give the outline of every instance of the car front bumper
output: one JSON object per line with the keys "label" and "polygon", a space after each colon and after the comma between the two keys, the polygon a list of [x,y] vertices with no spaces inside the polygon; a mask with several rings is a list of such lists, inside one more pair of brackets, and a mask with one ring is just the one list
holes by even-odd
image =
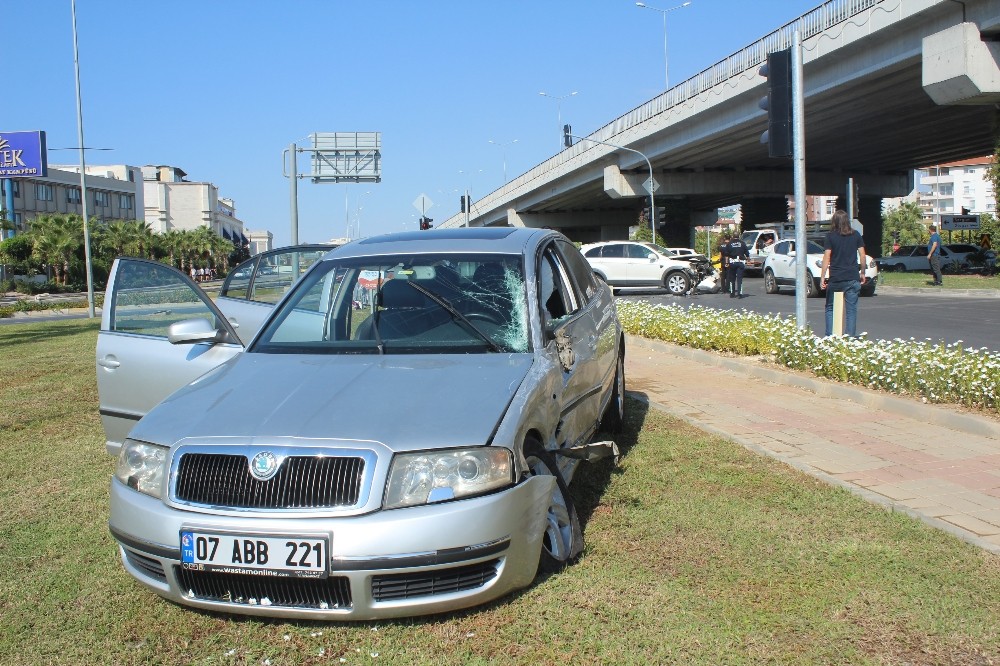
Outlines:
{"label": "car front bumper", "polygon": [[[288,618],[335,620],[366,620],[446,612],[481,604],[530,584],[536,573],[554,477],[531,477],[506,490],[481,497],[346,517],[226,516],[178,510],[112,479],[109,529],[118,542],[124,568],[140,582],[158,594],[177,603],[214,611]],[[263,535],[321,534],[330,538],[330,573],[327,579],[295,579],[184,570],[181,565],[180,532],[189,529]]]}

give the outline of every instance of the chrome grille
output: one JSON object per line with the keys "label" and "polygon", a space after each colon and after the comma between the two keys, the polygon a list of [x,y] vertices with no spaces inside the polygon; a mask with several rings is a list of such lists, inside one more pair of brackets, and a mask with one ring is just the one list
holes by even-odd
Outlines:
{"label": "chrome grille", "polygon": [[372,580],[372,596],[375,601],[391,601],[463,591],[481,587],[497,576],[497,569],[501,560],[496,559],[487,562],[459,567],[425,572],[374,576]]}
{"label": "chrome grille", "polygon": [[365,461],[362,457],[306,456],[291,456],[285,459],[277,473],[268,480],[260,480],[250,475],[248,459],[243,455],[199,453],[187,453],[182,456],[177,469],[175,496],[178,501],[222,507],[265,509],[300,509],[348,507],[357,505],[363,480]]}
{"label": "chrome grille", "polygon": [[182,594],[202,600],[251,605],[259,604],[263,601],[273,607],[320,609],[350,609],[353,603],[348,578],[335,576],[323,579],[240,575],[208,571],[191,571],[175,566],[176,577]]}

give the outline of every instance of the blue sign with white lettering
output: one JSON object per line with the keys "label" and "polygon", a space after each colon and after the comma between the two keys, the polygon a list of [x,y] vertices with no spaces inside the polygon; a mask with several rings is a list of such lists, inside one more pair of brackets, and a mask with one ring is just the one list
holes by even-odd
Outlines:
{"label": "blue sign with white lettering", "polygon": [[44,131],[22,131],[20,132],[0,132],[0,178],[35,177],[47,177],[47,153]]}

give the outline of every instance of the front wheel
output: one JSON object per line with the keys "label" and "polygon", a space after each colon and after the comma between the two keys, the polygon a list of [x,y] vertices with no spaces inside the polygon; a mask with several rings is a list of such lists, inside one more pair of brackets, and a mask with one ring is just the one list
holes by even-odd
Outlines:
{"label": "front wheel", "polygon": [[806,275],[806,298],[815,298],[820,296],[821,291],[816,281],[813,277],[811,273],[807,272]]}
{"label": "front wheel", "polygon": [[689,291],[691,284],[690,280],[686,274],[680,271],[676,271],[666,275],[663,281],[663,286],[673,295],[683,295]]}
{"label": "front wheel", "polygon": [[777,284],[776,279],[771,268],[764,271],[764,280],[765,292],[768,294],[775,294],[779,292],[779,288]]}
{"label": "front wheel", "polygon": [[569,494],[568,488],[551,455],[536,438],[528,438],[524,445],[524,453],[530,476],[554,476],[556,482],[553,487],[546,513],[546,521],[538,567],[539,572],[554,573],[562,570],[583,552],[583,534],[575,507]]}

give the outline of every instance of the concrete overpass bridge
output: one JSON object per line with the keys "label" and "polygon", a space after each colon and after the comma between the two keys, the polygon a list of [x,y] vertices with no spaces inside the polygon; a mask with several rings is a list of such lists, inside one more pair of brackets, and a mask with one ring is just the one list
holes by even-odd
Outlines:
{"label": "concrete overpass bridge", "polygon": [[[667,223],[659,230],[671,242],[687,246],[693,226],[715,223],[718,207],[741,203],[745,224],[785,219],[787,195],[793,194],[792,160],[768,157],[767,148],[758,141],[768,122],[757,101],[767,93],[766,80],[757,73],[768,53],[790,47],[797,29],[803,44],[805,118],[806,188],[809,195],[846,195],[848,178],[854,178],[859,192],[858,217],[864,222],[868,247],[880,248],[880,199],[910,194],[913,168],[992,153],[1000,127],[1000,0],[832,0],[591,133],[589,138],[638,150],[650,159],[657,183],[656,205],[666,207]],[[584,139],[471,204],[470,226],[502,225],[559,228],[572,238],[586,242],[624,237],[650,199],[643,186],[650,172],[641,156]],[[456,214],[438,226],[453,227],[466,224],[466,214]]]}

